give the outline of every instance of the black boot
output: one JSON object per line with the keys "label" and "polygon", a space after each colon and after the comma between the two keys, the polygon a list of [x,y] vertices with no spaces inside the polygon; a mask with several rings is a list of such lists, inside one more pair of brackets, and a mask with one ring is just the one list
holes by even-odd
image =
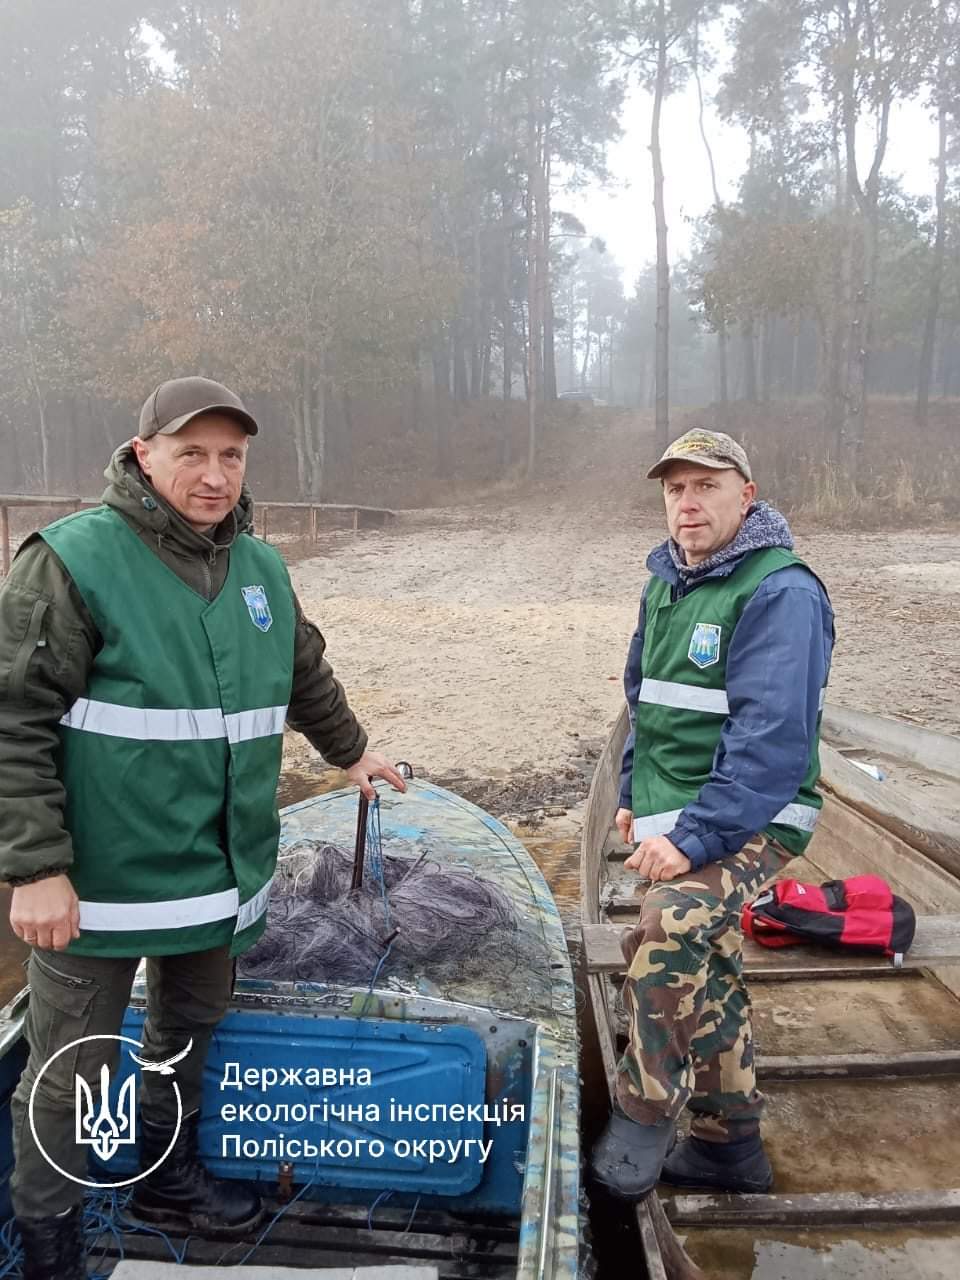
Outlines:
{"label": "black boot", "polygon": [[[199,1111],[183,1118],[180,1132],[169,1154],[157,1170],[136,1184],[130,1207],[134,1214],[144,1220],[182,1226],[199,1231],[209,1228],[240,1234],[257,1225],[263,1216],[260,1196],[247,1183],[216,1178],[201,1162],[197,1152]],[[150,1168],[163,1155],[173,1136],[172,1126],[154,1124],[140,1115],[140,1169]]]}
{"label": "black boot", "polygon": [[658,1181],[662,1164],[675,1139],[676,1123],[672,1120],[665,1120],[653,1125],[640,1123],[629,1118],[615,1102],[608,1124],[593,1149],[590,1160],[590,1174],[595,1188],[616,1199],[634,1204],[651,1191]]}
{"label": "black boot", "polygon": [[665,1162],[661,1176],[662,1181],[674,1185],[736,1193],[766,1193],[774,1182],[772,1168],[763,1147],[760,1135],[756,1133],[731,1142],[721,1143],[710,1142],[690,1136],[679,1144]]}
{"label": "black boot", "polygon": [[87,1274],[83,1224],[83,1205],[78,1203],[65,1215],[37,1218],[16,1218],[24,1253],[22,1272],[23,1280],[86,1280]]}

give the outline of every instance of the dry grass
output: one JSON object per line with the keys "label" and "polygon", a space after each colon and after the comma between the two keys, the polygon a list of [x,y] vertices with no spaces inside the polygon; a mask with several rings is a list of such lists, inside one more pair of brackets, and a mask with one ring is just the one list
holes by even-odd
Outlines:
{"label": "dry grass", "polygon": [[[797,520],[835,528],[874,528],[944,522],[960,515],[960,401],[931,404],[929,425],[920,437],[914,424],[912,400],[879,396],[870,403],[864,443],[857,457],[834,457],[833,440],[824,425],[822,407],[817,400],[778,402],[765,406],[737,405],[732,408],[727,429],[745,445],[764,496]],[[682,429],[695,425],[720,426],[713,409],[689,415]]]}

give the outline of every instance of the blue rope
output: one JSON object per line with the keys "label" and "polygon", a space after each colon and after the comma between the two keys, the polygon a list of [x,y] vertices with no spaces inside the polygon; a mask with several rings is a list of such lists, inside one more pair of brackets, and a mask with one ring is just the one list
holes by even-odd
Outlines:
{"label": "blue rope", "polygon": [[[110,1236],[121,1260],[125,1257],[124,1236],[130,1234],[148,1234],[157,1236],[164,1241],[174,1262],[181,1265],[185,1263],[188,1246],[193,1237],[188,1235],[179,1249],[164,1230],[128,1219],[126,1212],[132,1193],[132,1188],[123,1190],[106,1189],[87,1193],[83,1202],[83,1226],[86,1250],[89,1258],[93,1259],[105,1234]],[[0,1229],[0,1279],[21,1274],[24,1258],[22,1245],[15,1224],[15,1217],[10,1217]],[[110,1272],[101,1270],[91,1272],[90,1280],[108,1280]]]}
{"label": "blue rope", "polygon": [[387,935],[392,931],[392,921],[386,889],[380,809],[380,799],[377,795],[368,814],[368,839],[371,856],[371,868],[375,879],[379,887],[384,910],[385,927]]}

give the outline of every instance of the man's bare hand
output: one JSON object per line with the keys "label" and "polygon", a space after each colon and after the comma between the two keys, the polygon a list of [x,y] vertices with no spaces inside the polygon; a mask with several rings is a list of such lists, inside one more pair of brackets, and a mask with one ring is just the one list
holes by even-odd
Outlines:
{"label": "man's bare hand", "polygon": [[664,836],[653,836],[641,841],[634,852],[626,860],[624,866],[629,869],[637,870],[639,874],[653,881],[667,881],[690,872],[692,868],[690,860],[683,854]]}
{"label": "man's bare hand", "polygon": [[80,935],[80,918],[78,897],[69,878],[62,874],[13,888],[11,902],[10,921],[13,932],[27,943],[43,948],[61,950]]}
{"label": "man's bare hand", "polygon": [[395,789],[402,792],[406,791],[406,784],[403,778],[384,756],[377,752],[366,751],[357,762],[344,771],[350,782],[358,786],[363,794],[369,800],[374,800],[376,793],[371,780],[376,777],[386,780]]}
{"label": "man's bare hand", "polygon": [[615,819],[615,825],[624,843],[629,845],[632,841],[633,815],[631,810],[624,808],[618,808]]}

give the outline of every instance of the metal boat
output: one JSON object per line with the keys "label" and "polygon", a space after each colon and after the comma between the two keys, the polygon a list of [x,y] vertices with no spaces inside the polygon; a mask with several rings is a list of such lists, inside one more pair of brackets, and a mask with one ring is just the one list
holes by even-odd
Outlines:
{"label": "metal boat", "polygon": [[[870,872],[883,876],[918,911],[917,937],[901,969],[886,959],[807,947],[770,951],[745,942],[745,969],[751,984],[758,1073],[768,1100],[765,1134],[775,1173],[774,1194],[733,1196],[676,1193],[664,1187],[637,1206],[638,1257],[621,1275],[654,1280],[823,1280],[836,1275],[866,1280],[934,1279],[955,1274],[960,1251],[960,1135],[952,1119],[960,1102],[960,742],[908,723],[827,706],[823,719],[821,788],[826,801],[807,855],[793,862],[786,874],[813,882]],[[582,825],[581,897],[587,1016],[583,1032],[586,1079],[593,1060],[610,1093],[626,1027],[618,996],[625,968],[618,935],[637,915],[645,884],[622,865],[628,853],[612,824],[618,802],[620,761],[629,721],[624,707],[601,754]]]}
{"label": "metal boat", "polygon": [[[119,1258],[188,1263],[308,1268],[408,1266],[412,1274],[515,1280],[575,1280],[581,1263],[578,1046],[571,965],[557,909],[540,871],[522,845],[501,823],[459,796],[423,781],[411,781],[404,795],[381,789],[378,796],[384,853],[427,858],[489,880],[508,896],[519,923],[492,960],[483,950],[456,974],[398,979],[387,962],[367,983],[353,986],[237,977],[231,1009],[219,1027],[206,1065],[200,1152],[217,1175],[257,1181],[268,1202],[268,1222],[240,1241],[215,1231],[185,1241],[182,1233],[103,1232],[97,1245],[98,1274],[106,1274]],[[352,848],[357,820],[357,791],[340,789],[283,809],[280,858],[308,840]],[[26,988],[0,1012],[0,1168],[6,1217],[10,1212],[7,1184],[12,1163],[9,1099],[26,1058],[22,1027],[30,992]],[[137,1044],[144,1016],[145,986],[140,972],[121,1033]],[[111,1176],[138,1168],[133,1148],[110,1161]],[[113,1099],[136,1065],[125,1055],[111,1085]]]}

